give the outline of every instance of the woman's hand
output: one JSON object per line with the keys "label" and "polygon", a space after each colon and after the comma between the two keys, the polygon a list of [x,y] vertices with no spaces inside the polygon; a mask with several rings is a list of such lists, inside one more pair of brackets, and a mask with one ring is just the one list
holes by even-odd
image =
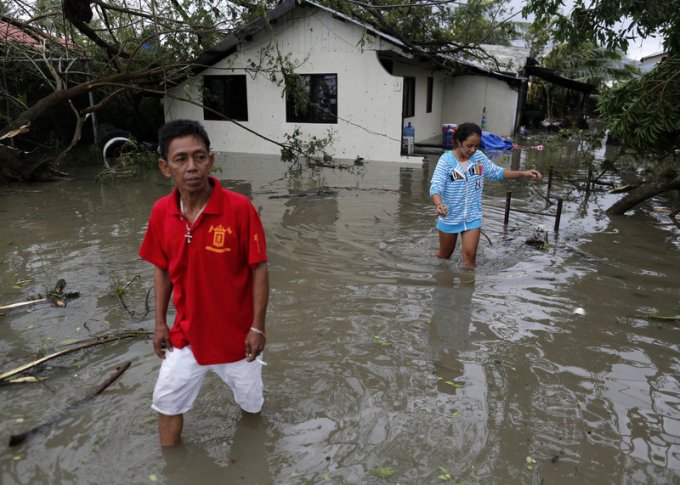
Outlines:
{"label": "woman's hand", "polygon": [[524,174],[525,178],[529,178],[533,179],[540,180],[542,179],[542,175],[539,171],[535,169],[530,169],[532,170],[528,170],[524,171]]}
{"label": "woman's hand", "polygon": [[448,212],[448,208],[445,204],[441,203],[439,203],[436,207],[436,215],[438,216],[442,216],[442,217],[446,216]]}

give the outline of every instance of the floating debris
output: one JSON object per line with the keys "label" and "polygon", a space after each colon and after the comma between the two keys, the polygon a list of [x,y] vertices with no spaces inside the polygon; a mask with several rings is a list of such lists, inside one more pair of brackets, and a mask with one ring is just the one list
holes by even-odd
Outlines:
{"label": "floating debris", "polygon": [[385,347],[389,347],[391,344],[380,337],[378,336],[374,336],[373,338],[373,342],[381,346]]}
{"label": "floating debris", "polygon": [[381,478],[388,478],[394,474],[394,470],[392,468],[388,467],[376,467],[370,472],[375,476]]}

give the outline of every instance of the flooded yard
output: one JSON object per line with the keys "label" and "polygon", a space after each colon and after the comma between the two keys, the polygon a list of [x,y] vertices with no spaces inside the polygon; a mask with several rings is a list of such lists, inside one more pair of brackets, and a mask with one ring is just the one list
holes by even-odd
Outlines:
{"label": "flooded yard", "polygon": [[[680,479],[680,322],[650,319],[649,314],[680,314],[680,229],[665,215],[641,208],[632,216],[609,219],[603,212],[616,197],[600,191],[587,196],[572,180],[586,178],[565,149],[499,156],[497,163],[507,167],[537,167],[546,175],[551,164],[560,176],[553,182],[552,196],[565,198],[559,234],[553,234],[554,217],[530,212],[555,212],[555,204],[546,208],[546,181],[488,183],[485,190],[485,218],[476,271],[463,269],[458,248],[452,261],[437,261],[435,222],[427,191],[437,156],[421,164],[370,163],[344,171],[325,168],[294,170],[274,159],[220,155],[218,177],[225,187],[248,195],[261,213],[268,240],[271,286],[264,374],[266,404],[260,418],[244,418],[220,380],[209,374],[194,409],[185,418],[184,447],[163,453],[158,444],[156,417],[149,406],[159,364],[150,340],[131,339],[94,347],[53,360],[33,372],[42,382],[0,386],[1,483],[242,483],[246,484],[625,483],[672,483]],[[104,186],[93,181],[96,166],[70,181],[5,188],[0,196],[0,304],[24,301],[51,290],[60,277],[80,296],[61,309],[45,303],[10,310],[0,317],[0,373],[68,343],[107,332],[153,328],[153,303],[145,300],[152,283],[152,268],[136,256],[153,202],[171,189],[156,172]],[[133,363],[119,380],[19,446],[7,448],[8,437],[50,419],[93,390],[125,360]],[[524,243],[541,224],[549,231],[549,248],[541,251]],[[513,208],[507,228],[503,224],[506,191],[512,190]],[[127,311],[115,293],[129,283],[122,295]]]}

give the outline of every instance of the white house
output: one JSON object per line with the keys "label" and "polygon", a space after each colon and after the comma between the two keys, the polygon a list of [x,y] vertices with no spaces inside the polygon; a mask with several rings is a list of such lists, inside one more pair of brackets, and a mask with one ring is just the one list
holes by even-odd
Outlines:
{"label": "white house", "polygon": [[[445,72],[408,49],[401,41],[310,0],[284,0],[266,16],[226,39],[202,55],[198,62],[202,67],[193,77],[170,90],[164,99],[166,120],[188,118],[202,121],[210,134],[214,150],[258,154],[278,154],[281,148],[271,140],[282,142],[297,127],[307,136],[325,137],[332,132],[333,143],[328,151],[334,158],[354,160],[358,157],[378,161],[406,161],[402,148],[402,129],[409,121],[415,126],[415,142],[440,144],[443,123],[480,122],[486,106],[486,129],[500,135],[511,135],[515,123],[520,77],[463,62],[455,62],[455,70]],[[287,59],[304,82],[311,101],[307,111],[295,111],[295,102],[284,94],[281,72],[266,71],[271,55],[281,55]],[[226,121],[214,111],[223,113],[239,124]],[[204,109],[201,103],[215,110]]]}
{"label": "white house", "polygon": [[668,52],[662,51],[641,58],[639,67],[642,74],[646,73],[650,71],[661,61],[669,56]]}

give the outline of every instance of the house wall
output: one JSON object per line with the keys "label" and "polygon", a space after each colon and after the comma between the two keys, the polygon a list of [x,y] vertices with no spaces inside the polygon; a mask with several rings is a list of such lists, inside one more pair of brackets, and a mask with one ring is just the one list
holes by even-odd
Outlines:
{"label": "house wall", "polygon": [[[266,28],[252,39],[241,44],[238,52],[205,71],[204,75],[242,74],[251,59],[258,62],[262,50],[274,39],[282,53],[291,55],[291,60],[301,64],[295,71],[301,74],[337,73],[338,105],[338,124],[287,123],[282,87],[272,82],[267,75],[251,73],[247,78],[248,120],[242,125],[277,141],[285,141],[284,135],[299,126],[305,135],[323,137],[331,130],[335,141],[328,151],[337,159],[353,159],[360,157],[370,160],[389,161],[401,160],[401,113],[403,80],[388,73],[379,63],[376,50],[395,48],[371,35],[364,36],[364,30],[356,25],[336,19],[324,11],[310,8],[297,8],[276,22],[273,34]],[[279,154],[280,147],[230,122],[222,121],[204,121],[215,150],[221,151],[272,154]],[[203,120],[202,107],[165,97],[166,119],[188,118]],[[192,85],[180,85],[172,91],[175,96],[182,97],[189,92],[194,99],[201,101],[200,82]]]}
{"label": "house wall", "polygon": [[518,98],[518,91],[510,86],[504,81],[488,77],[476,76],[460,76],[446,82],[444,92],[443,112],[441,123],[454,123],[473,122],[480,125],[484,106],[486,106],[486,117],[487,121],[486,130],[501,136],[512,136],[514,128]]}
{"label": "house wall", "polygon": [[[407,76],[416,77],[415,87],[416,91],[415,96],[415,114],[411,117],[404,118],[404,125],[405,127],[410,121],[415,128],[415,142],[429,141],[433,138],[441,139],[441,124],[444,92],[445,88],[444,79],[444,75],[439,72],[434,72],[419,65],[411,65],[404,63],[395,63],[394,67],[393,74],[400,77]],[[433,96],[432,111],[427,114],[427,81],[428,77],[433,77]]]}

